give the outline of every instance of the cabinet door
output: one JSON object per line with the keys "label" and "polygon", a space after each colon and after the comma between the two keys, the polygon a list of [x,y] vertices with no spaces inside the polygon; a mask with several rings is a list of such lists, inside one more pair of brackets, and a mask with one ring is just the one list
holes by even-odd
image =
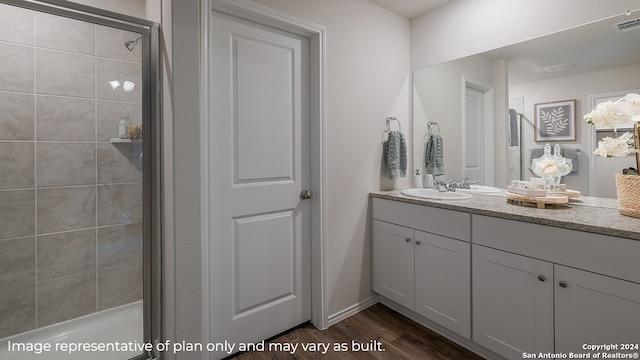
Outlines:
{"label": "cabinet door", "polygon": [[583,344],[638,344],[640,337],[640,285],[617,279],[576,269],[555,265],[556,352],[584,352],[582,348]]}
{"label": "cabinet door", "polygon": [[470,243],[423,232],[415,231],[415,311],[433,321],[463,336],[470,338],[471,326],[471,295],[470,272],[471,260],[470,256],[471,248]]}
{"label": "cabinet door", "polygon": [[472,250],[473,266],[473,340],[482,345],[509,359],[522,359],[524,353],[554,352],[553,319],[553,265],[550,263],[514,254],[474,245]]}
{"label": "cabinet door", "polygon": [[412,310],[414,309],[414,230],[400,226],[375,220],[373,220],[373,290],[378,293]]}

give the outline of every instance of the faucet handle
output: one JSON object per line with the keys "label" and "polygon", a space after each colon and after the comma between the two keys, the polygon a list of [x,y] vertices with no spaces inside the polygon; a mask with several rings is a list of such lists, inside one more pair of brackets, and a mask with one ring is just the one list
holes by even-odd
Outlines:
{"label": "faucet handle", "polygon": [[448,191],[448,187],[447,185],[444,181],[438,180],[434,180],[433,184],[435,189],[436,189],[441,192],[445,192]]}

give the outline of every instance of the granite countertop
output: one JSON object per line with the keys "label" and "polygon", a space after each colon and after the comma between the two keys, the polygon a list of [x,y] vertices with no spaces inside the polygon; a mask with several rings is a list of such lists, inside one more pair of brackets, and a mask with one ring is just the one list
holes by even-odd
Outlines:
{"label": "granite countertop", "polygon": [[401,194],[401,190],[379,191],[370,192],[370,197],[384,199],[469,213],[563,228],[600,234],[631,239],[640,240],[640,219],[619,214],[617,199],[602,198],[583,196],[573,199],[567,204],[556,208],[540,209],[533,207],[507,203],[506,198],[506,192],[494,194],[473,194],[471,199],[465,200],[438,200],[409,197]]}

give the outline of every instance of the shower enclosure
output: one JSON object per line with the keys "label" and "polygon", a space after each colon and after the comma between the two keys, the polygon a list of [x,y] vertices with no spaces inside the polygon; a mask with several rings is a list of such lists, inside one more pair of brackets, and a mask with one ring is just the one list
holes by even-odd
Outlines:
{"label": "shower enclosure", "polygon": [[[158,171],[159,155],[157,97],[157,24],[60,0],[41,1],[0,0],[0,359],[8,343],[41,339],[52,342],[63,330],[68,338],[76,326],[83,326],[79,333],[89,334],[87,326],[103,331],[111,331],[118,341],[152,342],[159,337],[159,251]],[[149,354],[134,352],[110,354],[109,359],[149,358]],[[111,335],[101,334],[93,342],[109,341]],[[119,325],[111,320],[120,317],[129,319]],[[9,358],[18,358],[26,354],[12,353]],[[54,353],[45,358],[56,359]]]}

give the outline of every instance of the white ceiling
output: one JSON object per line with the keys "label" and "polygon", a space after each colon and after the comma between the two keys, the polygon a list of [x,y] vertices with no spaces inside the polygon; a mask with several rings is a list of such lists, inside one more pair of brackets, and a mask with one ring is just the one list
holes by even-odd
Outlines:
{"label": "white ceiling", "polygon": [[379,5],[408,19],[411,19],[427,12],[451,0],[368,0]]}
{"label": "white ceiling", "polygon": [[[640,28],[621,33],[617,32],[614,24],[624,21],[628,21],[639,17],[638,11],[631,16],[618,16],[575,28],[484,53],[484,55],[492,59],[507,59],[509,63],[509,82],[513,84],[517,83],[534,81],[559,76],[565,76],[575,74],[631,65],[640,63]],[[545,67],[556,65],[570,62],[573,66],[569,69],[559,73],[544,71]]]}
{"label": "white ceiling", "polygon": [[[562,72],[562,76],[640,63],[640,29],[635,30],[620,34],[615,31],[613,24],[640,17],[638,12],[634,12],[633,16],[619,16],[576,28],[487,52],[485,56],[494,59],[505,59],[509,61],[509,79],[511,83],[515,83],[532,81],[559,76],[560,73],[546,72],[544,67],[567,63],[572,63],[573,67]],[[411,19],[434,9],[452,0],[368,0],[406,18]]]}

